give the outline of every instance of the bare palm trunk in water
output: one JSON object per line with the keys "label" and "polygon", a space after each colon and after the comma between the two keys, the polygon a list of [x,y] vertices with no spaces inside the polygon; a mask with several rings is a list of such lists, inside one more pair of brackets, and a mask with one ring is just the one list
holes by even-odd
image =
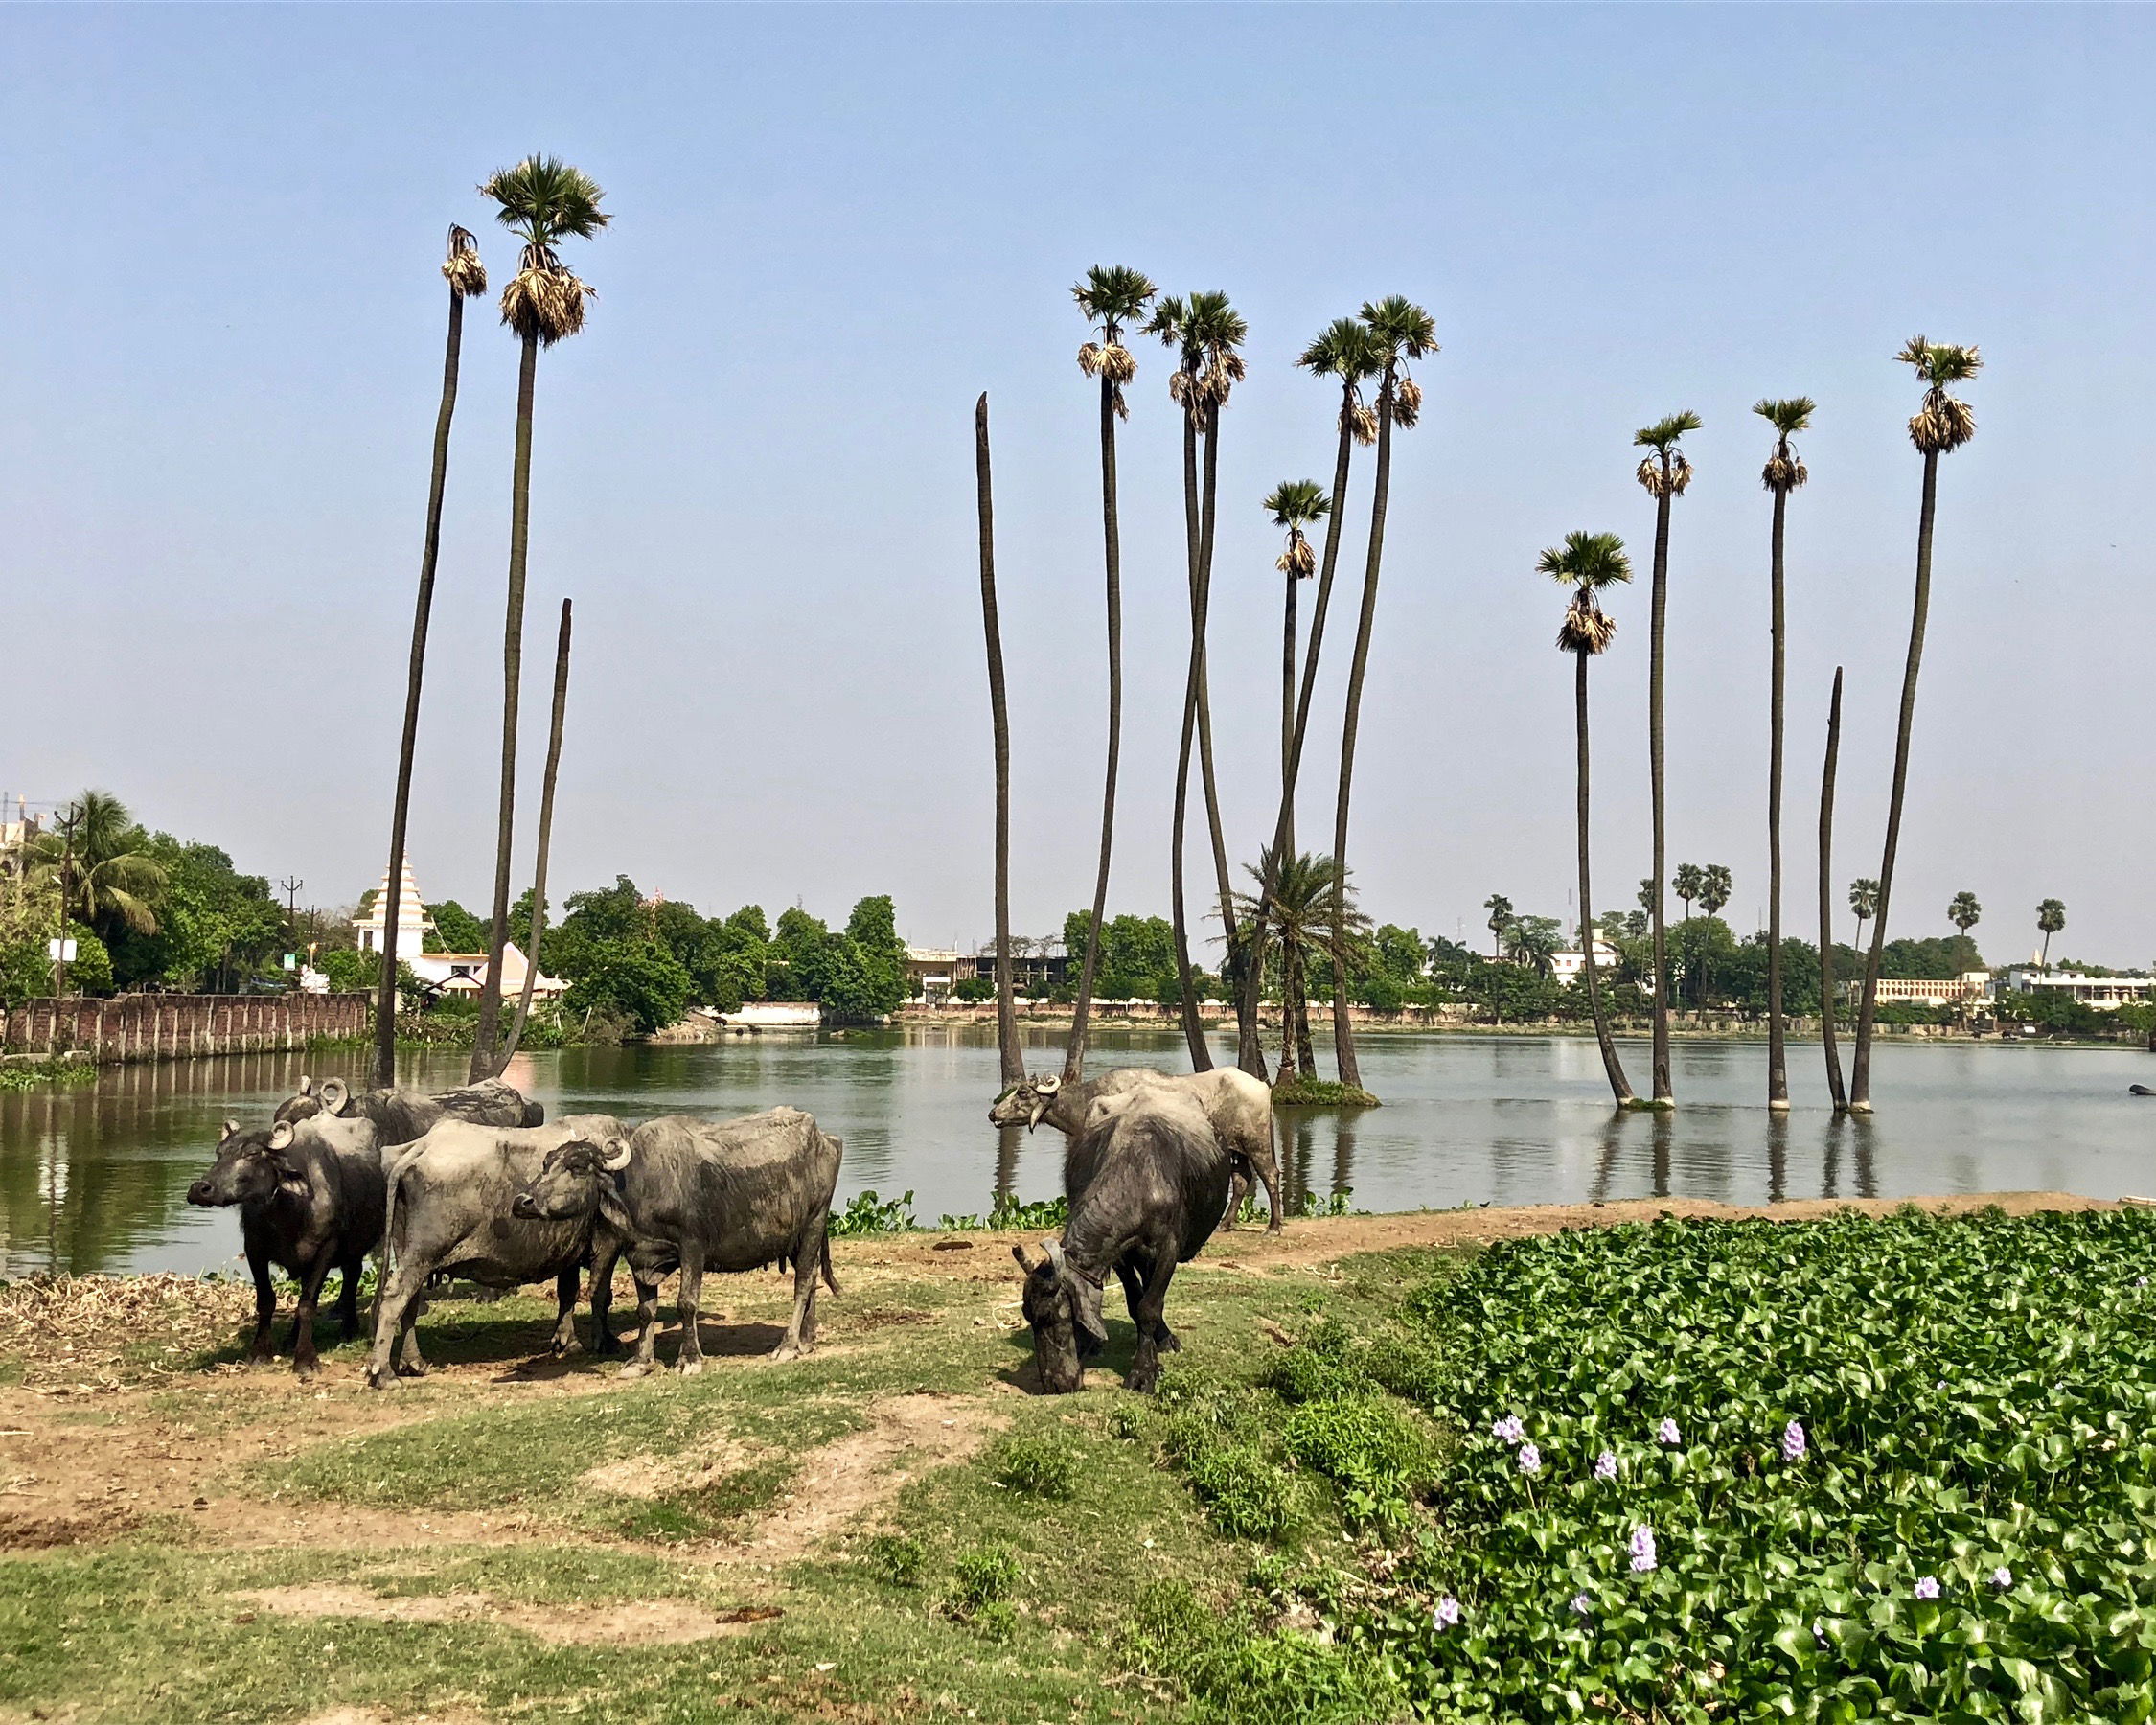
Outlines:
{"label": "bare palm trunk in water", "polygon": [[1009,896],[1009,795],[1010,755],[1005,678],[996,590],[988,399],[984,391],[977,400],[975,417],[980,586],[991,701],[996,795],[994,860],[995,977],[998,1003],[998,1031],[1001,1082],[1007,1087],[1025,1075],[1017,1029],[1010,947]]}
{"label": "bare palm trunk in water", "polygon": [[1846,1112],[1847,1102],[1838,1046],[1832,895],[1832,838],[1836,773],[1841,722],[1843,669],[1838,665],[1832,686],[1821,792],[1819,824],[1819,888],[1822,1031],[1823,1054],[1833,1108],[1838,1115]]}
{"label": "bare palm trunk in water", "polygon": [[1658,498],[1656,538],[1652,569],[1649,709],[1653,892],[1651,905],[1653,958],[1655,979],[1651,1079],[1654,1103],[1661,1107],[1673,1104],[1669,1021],[1668,955],[1664,895],[1666,876],[1663,688],[1664,672],[1667,559],[1671,497],[1666,484]]}
{"label": "bare palm trunk in water", "polygon": [[1181,1021],[1194,1072],[1213,1070],[1193,983],[1184,882],[1185,831],[1191,760],[1203,683],[1203,641],[1199,616],[1200,544],[1196,416],[1186,409],[1184,419],[1183,461],[1187,573],[1191,624],[1191,639],[1171,827],[1171,928],[1181,993]]}
{"label": "bare palm trunk in water", "polygon": [[1605,1070],[1616,1102],[1622,1105],[1633,1101],[1633,1093],[1619,1060],[1608,1024],[1598,978],[1590,873],[1590,756],[1588,653],[1576,653],[1575,659],[1576,796],[1577,852],[1580,935],[1591,1011]]}
{"label": "bare palm trunk in water", "polygon": [[1787,492],[1778,487],[1774,500],[1771,557],[1771,653],[1769,807],[1768,812],[1770,876],[1768,978],[1768,1097],[1771,1110],[1787,1110],[1789,1103],[1784,1032],[1781,914],[1782,882],[1781,827],[1784,712],[1784,526]]}

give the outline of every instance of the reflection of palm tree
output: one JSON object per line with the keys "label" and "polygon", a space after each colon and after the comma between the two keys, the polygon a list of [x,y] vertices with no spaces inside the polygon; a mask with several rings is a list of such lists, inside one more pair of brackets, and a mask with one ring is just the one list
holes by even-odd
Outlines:
{"label": "reflection of palm tree", "polygon": [[64,818],[63,830],[41,834],[28,845],[33,879],[58,891],[68,915],[104,935],[124,928],[144,934],[154,933],[159,926],[150,901],[163,891],[168,877],[162,864],[136,849],[145,837],[126,805],[108,793],[89,789],[81,794]]}

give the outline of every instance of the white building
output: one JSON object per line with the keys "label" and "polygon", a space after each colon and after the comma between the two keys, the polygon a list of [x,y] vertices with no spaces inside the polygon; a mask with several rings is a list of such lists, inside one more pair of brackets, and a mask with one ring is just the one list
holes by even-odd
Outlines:
{"label": "white building", "polygon": [[1998,992],[2068,998],[2098,1010],[2115,1010],[2123,1003],[2147,1001],[2156,986],[2156,978],[2127,977],[2095,978],[2060,971],[2047,971],[2034,965],[2007,966],[1998,979]]}
{"label": "white building", "polygon": [[[408,859],[402,866],[399,895],[397,950],[401,960],[407,961],[422,953],[425,935],[435,932],[435,925],[417,889]],[[381,951],[386,922],[389,879],[386,869],[366,915],[355,921],[359,952]]]}
{"label": "white building", "polygon": [[[1584,950],[1575,948],[1557,951],[1551,954],[1551,978],[1562,986],[1579,980],[1585,976],[1586,956]],[[1606,977],[1613,973],[1621,956],[1617,949],[1608,941],[1597,938],[1593,946],[1597,974]]]}
{"label": "white building", "polygon": [[[419,980],[442,993],[477,996],[485,984],[489,963],[488,954],[429,953],[423,951],[426,935],[437,932],[415,884],[408,860],[402,868],[398,909],[398,963],[408,967]],[[379,952],[385,928],[388,878],[386,870],[368,913],[355,923],[360,952]],[[519,998],[529,963],[516,942],[504,945],[502,993],[505,1000]],[[534,1000],[551,1000],[564,993],[568,984],[539,972],[533,984]]]}

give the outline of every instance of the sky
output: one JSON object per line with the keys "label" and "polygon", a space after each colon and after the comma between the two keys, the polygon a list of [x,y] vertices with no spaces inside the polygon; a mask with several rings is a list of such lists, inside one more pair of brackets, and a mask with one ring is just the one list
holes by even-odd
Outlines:
{"label": "sky", "polygon": [[[1689,407],[1696,480],[1673,512],[1668,633],[1669,859],[1731,866],[1736,929],[1759,927],[1766,896],[1767,430],[1751,402],[1801,392],[1820,402],[1789,519],[1787,927],[1814,931],[1816,795],[1829,679],[1846,668],[1835,889],[1877,868],[1911,593],[1920,465],[1904,430],[1919,391],[1892,356],[1913,333],[1982,346],[1975,442],[1941,464],[1936,571],[1893,932],[1937,935],[1955,891],[1977,893],[1987,957],[2027,954],[2039,897],[2070,907],[2054,954],[2136,966],[2156,959],[2148,654],[2154,12],[2145,8],[1626,6],[57,7],[0,8],[0,147],[14,169],[0,279],[0,791],[53,803],[90,784],[325,906],[351,902],[381,874],[442,351],[445,224],[475,228],[498,288],[516,257],[473,186],[529,150],[559,152],[602,183],[615,225],[570,256],[599,292],[585,333],[542,356],[538,382],[519,874],[528,874],[555,608],[574,596],[578,632],[552,874],[562,892],[631,878],[709,911],[797,903],[837,921],[861,894],[890,892],[909,938],[969,946],[990,934],[992,780],[975,537],[971,407],[991,397],[1001,609],[1012,704],[1015,928],[1046,934],[1090,897],[1105,717],[1096,407],[1068,287],[1093,263],[1137,265],[1171,291],[1225,288],[1250,320],[1249,375],[1225,414],[1210,661],[1225,820],[1239,863],[1268,839],[1277,789],[1278,538],[1258,501],[1282,477],[1330,477],[1334,392],[1292,364],[1324,322],[1392,291],[1429,307],[1439,333],[1420,427],[1398,438],[1348,856],[1373,917],[1479,941],[1488,895],[1569,918],[1573,866],[1571,665],[1552,647],[1562,599],[1533,560],[1571,527],[1621,533],[1640,566],[1594,680],[1597,902],[1627,907],[1647,865],[1646,582],[1654,506],[1634,480],[1633,428]],[[491,884],[516,346],[483,302],[468,319],[409,854],[424,893],[483,906]],[[1164,349],[1144,347],[1121,448],[1128,689],[1112,912],[1165,912],[1171,788],[1186,645],[1178,426]],[[1369,493],[1366,458],[1351,479],[1347,543],[1303,781],[1303,837],[1325,842]]]}

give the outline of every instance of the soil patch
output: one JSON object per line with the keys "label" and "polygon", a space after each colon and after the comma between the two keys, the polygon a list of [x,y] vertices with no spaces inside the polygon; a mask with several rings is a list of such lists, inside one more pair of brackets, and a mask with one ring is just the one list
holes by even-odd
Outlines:
{"label": "soil patch", "polygon": [[673,1645],[743,1632],[783,1615],[777,1607],[758,1606],[715,1611],[679,1599],[652,1599],[611,1604],[584,1604],[542,1608],[508,1601],[478,1592],[385,1598],[356,1586],[331,1583],[251,1589],[232,1596],[264,1610],[286,1616],[422,1622],[482,1622],[504,1624],[556,1644]]}

